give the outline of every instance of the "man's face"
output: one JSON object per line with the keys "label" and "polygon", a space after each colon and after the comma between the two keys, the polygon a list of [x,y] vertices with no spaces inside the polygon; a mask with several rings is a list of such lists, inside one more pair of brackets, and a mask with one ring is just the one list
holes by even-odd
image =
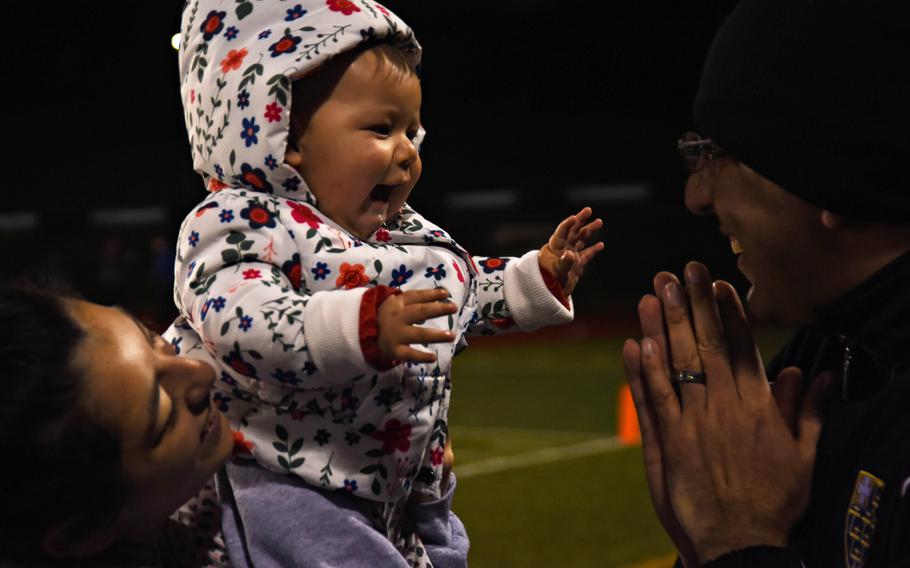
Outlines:
{"label": "man's face", "polygon": [[368,238],[380,225],[398,212],[421,175],[422,165],[414,143],[420,124],[421,90],[419,80],[413,75],[402,76],[370,50],[356,58],[345,71],[326,101],[313,113],[304,131],[286,156],[286,161],[296,167],[317,199],[320,210],[352,234],[362,239]]}
{"label": "man's face", "polygon": [[750,309],[758,319],[796,326],[814,320],[814,307],[822,302],[827,292],[825,266],[830,266],[829,247],[825,244],[826,232],[821,222],[821,210],[801,200],[733,158],[719,157],[713,160],[703,161],[701,169],[690,175],[685,190],[686,205],[694,214],[713,214],[718,218],[721,232],[730,239],[733,252],[738,254],[737,266],[752,285],[747,296]]}

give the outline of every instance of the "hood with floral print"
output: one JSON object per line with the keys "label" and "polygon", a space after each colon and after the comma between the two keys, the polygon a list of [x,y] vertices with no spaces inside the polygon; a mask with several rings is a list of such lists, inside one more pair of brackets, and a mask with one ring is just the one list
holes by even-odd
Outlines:
{"label": "hood with floral print", "polygon": [[408,55],[416,67],[420,59],[421,49],[409,27],[388,9],[370,0],[191,0],[184,7],[181,29],[180,64],[181,92],[194,169],[202,175],[210,192],[227,187],[240,187],[304,200],[316,206],[316,200],[297,171],[283,162],[290,124],[291,82],[315,69],[329,59],[366,41],[388,41]]}

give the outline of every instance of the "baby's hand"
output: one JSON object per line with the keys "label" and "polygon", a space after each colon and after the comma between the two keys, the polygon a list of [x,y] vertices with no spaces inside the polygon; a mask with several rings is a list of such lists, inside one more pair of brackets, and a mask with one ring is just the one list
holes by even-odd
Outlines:
{"label": "baby's hand", "polygon": [[592,214],[592,208],[584,207],[580,212],[567,218],[559,224],[547,243],[540,249],[539,258],[539,265],[555,276],[566,296],[570,295],[576,286],[587,263],[605,247],[601,241],[588,246],[587,242],[593,233],[603,227],[603,221],[599,218],[587,223]]}
{"label": "baby's hand", "polygon": [[381,303],[378,312],[379,331],[378,336],[378,345],[380,352],[385,358],[394,360],[431,363],[437,360],[434,353],[416,350],[410,344],[443,343],[454,341],[455,335],[450,331],[420,327],[413,325],[433,318],[456,313],[457,307],[453,302],[441,302],[449,297],[448,291],[442,288],[406,291],[387,298]]}

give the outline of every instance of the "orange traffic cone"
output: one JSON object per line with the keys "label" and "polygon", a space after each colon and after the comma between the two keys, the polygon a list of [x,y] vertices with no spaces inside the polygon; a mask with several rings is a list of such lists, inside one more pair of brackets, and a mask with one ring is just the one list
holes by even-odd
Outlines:
{"label": "orange traffic cone", "polygon": [[626,445],[640,444],[641,440],[640,430],[629,384],[625,383],[620,389],[617,397],[618,403],[617,419],[618,417],[617,434],[621,442]]}

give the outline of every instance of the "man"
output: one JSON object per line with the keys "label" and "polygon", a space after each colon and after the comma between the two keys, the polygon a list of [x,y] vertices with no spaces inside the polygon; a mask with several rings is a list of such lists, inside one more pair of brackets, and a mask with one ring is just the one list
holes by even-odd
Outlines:
{"label": "man", "polygon": [[706,268],[696,262],[686,266],[685,286],[667,272],[655,277],[656,296],[645,296],[639,306],[644,340],[627,342],[623,352],[641,426],[647,474],[654,504],[686,567],[889,567],[910,565],[910,122],[910,90],[901,78],[910,59],[910,12],[903,2],[840,0],[742,0],[721,28],[709,53],[693,112],[704,137],[688,134],[678,144],[690,171],[684,199],[692,213],[715,215],[738,258],[738,266],[751,284],[747,302],[755,317],[800,328],[796,335],[768,367],[769,386],[741,305],[731,285],[712,281]]}

